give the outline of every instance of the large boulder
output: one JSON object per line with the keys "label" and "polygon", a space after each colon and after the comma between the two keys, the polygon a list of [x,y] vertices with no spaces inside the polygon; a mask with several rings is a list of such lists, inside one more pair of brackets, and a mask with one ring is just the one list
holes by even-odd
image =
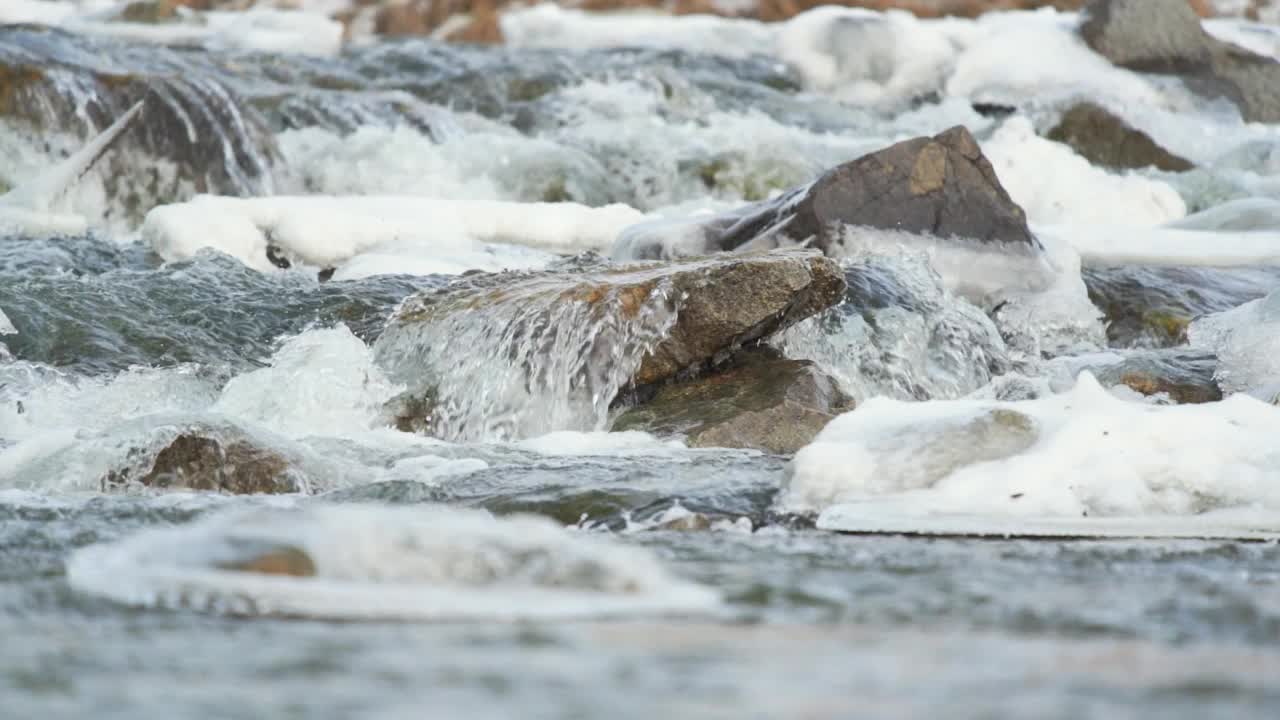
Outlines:
{"label": "large boulder", "polygon": [[131,452],[127,467],[112,471],[103,480],[104,489],[122,489],[135,485],[156,489],[175,489],[222,492],[232,494],[277,494],[298,492],[305,486],[305,479],[282,454],[255,444],[247,437],[220,429],[204,428],[191,428],[182,431],[152,456],[149,450],[141,449]]}
{"label": "large boulder", "polygon": [[1185,0],[1095,0],[1086,8],[1086,19],[1081,28],[1081,35],[1088,45],[1116,65],[1136,71],[1179,75],[1194,92],[1211,98],[1224,97],[1237,104],[1246,122],[1280,123],[1280,62],[1212,37],[1201,26],[1199,17]]}
{"label": "large boulder", "polygon": [[[431,330],[448,326],[450,318],[495,325],[484,329],[485,337],[527,337],[538,328],[556,330],[549,322],[552,317],[586,326],[643,320],[646,313],[653,313],[655,325],[672,323],[661,339],[643,355],[629,382],[636,386],[657,383],[727,358],[735,349],[776,332],[841,301],[846,286],[840,265],[811,250],[791,249],[770,252],[690,259],[668,264],[597,265],[582,269],[535,272],[476,273],[464,276],[443,289],[424,292],[407,299],[392,317],[375,347],[380,361],[405,382],[426,350],[422,343],[438,343],[448,338]],[[587,347],[575,347],[574,352],[604,362],[621,362],[613,347],[603,347],[615,334],[601,331],[582,338]],[[529,342],[551,344],[553,339],[540,334]],[[576,314],[571,318],[562,313],[572,306]],[[501,350],[496,348],[469,348],[473,351]],[[530,315],[520,313],[526,309],[538,311]]]}
{"label": "large boulder", "polygon": [[1147,134],[1130,126],[1123,120],[1104,108],[1091,102],[1084,102],[1071,107],[1047,136],[1053,140],[1066,144],[1094,164],[1119,169],[1135,169],[1151,167],[1172,172],[1181,172],[1193,169],[1194,165],[1189,161],[1168,151],[1159,145]]}
{"label": "large boulder", "polygon": [[623,411],[613,422],[614,431],[637,430],[666,435],[681,434],[691,447],[724,447],[757,449],[778,454],[791,454],[808,444],[834,416],[853,407],[853,400],[841,391],[834,380],[810,361],[788,359],[773,350],[757,349],[738,354],[728,366],[706,375],[662,386],[649,401]]}
{"label": "large boulder", "polygon": [[921,137],[904,141],[831,169],[814,182],[771,200],[696,222],[696,227],[679,229],[681,247],[673,251],[671,227],[658,224],[643,225],[624,231],[614,255],[645,258],[670,256],[686,252],[728,251],[745,247],[764,248],[805,241],[829,254],[843,242],[845,226],[864,226],[946,238],[957,237],[1000,246],[1034,250],[1040,247],[1027,225],[1025,213],[1009,196],[968,130],[959,125],[933,137]]}

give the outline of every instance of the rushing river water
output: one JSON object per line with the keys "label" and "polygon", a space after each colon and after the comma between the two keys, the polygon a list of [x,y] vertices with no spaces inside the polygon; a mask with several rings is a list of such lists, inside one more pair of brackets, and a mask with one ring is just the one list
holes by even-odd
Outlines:
{"label": "rushing river water", "polygon": [[[94,718],[723,717],[1273,718],[1280,712],[1280,408],[1280,295],[1280,126],[1245,122],[1224,102],[1205,102],[1174,80],[1114,69],[1075,38],[1076,15],[1042,12],[935,21],[823,9],[777,25],[708,19],[594,18],[541,7],[508,15],[505,48],[459,47],[419,39],[364,41],[338,52],[266,31],[132,29],[82,18],[61,28],[0,24],[0,190],[0,300],[0,718]],[[525,302],[463,314],[404,343],[386,325],[403,300],[470,270],[589,270],[603,265],[624,230],[767,199],[863,153],[965,124],[1047,248],[1049,289],[988,308],[970,290],[1028,282],[1022,271],[962,246],[880,231],[850,234],[846,270],[862,272],[864,306],[842,305],[769,341],[786,354],[816,360],[859,405],[794,457],[686,445],[678,438],[608,431],[610,398],[673,320],[654,306],[623,321]],[[284,457],[296,492],[243,497],[124,482],[178,436],[194,431]],[[1197,167],[1187,172],[1106,170],[1041,137],[1067,104],[1083,96],[1102,102]],[[442,367],[443,440],[396,430],[386,412],[417,371]],[[1157,368],[1216,402],[1174,406],[1175,393],[1145,398],[1119,381],[1129,368]],[[75,152],[141,99],[142,116],[87,173]],[[1280,56],[1276,27],[1219,19],[1211,32]],[[840,508],[887,514],[908,534],[839,534]],[[264,553],[287,565],[285,574],[242,572]],[[518,338],[490,331],[503,323],[536,327]],[[592,365],[603,342],[612,351],[608,373]],[[961,524],[929,524],[940,509]]]}

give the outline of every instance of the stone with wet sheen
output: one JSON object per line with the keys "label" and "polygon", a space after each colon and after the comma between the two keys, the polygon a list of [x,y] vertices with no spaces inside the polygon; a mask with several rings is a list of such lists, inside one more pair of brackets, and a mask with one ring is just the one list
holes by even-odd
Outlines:
{"label": "stone with wet sheen", "polygon": [[135,483],[152,489],[177,489],[222,492],[232,494],[274,494],[298,492],[301,488],[301,479],[289,460],[281,454],[254,443],[245,436],[224,429],[192,428],[181,432],[150,458],[147,450],[136,450],[130,453],[131,467],[112,471],[103,480],[104,489],[123,488]]}
{"label": "stone with wet sheen", "polygon": [[1080,33],[1088,45],[1116,65],[1135,71],[1177,75],[1195,92],[1209,98],[1225,98],[1238,106],[1244,119],[1250,122],[1277,123],[1280,119],[1280,62],[1215,38],[1204,30],[1196,13],[1185,0],[1095,0],[1086,8],[1086,20],[1081,26]]}
{"label": "stone with wet sheen", "polygon": [[[568,271],[485,273],[468,274],[444,289],[422,293],[408,299],[392,318],[376,346],[380,359],[396,368],[404,364],[405,347],[398,341],[416,328],[441,322],[450,316],[504,303],[565,305],[575,303],[607,313],[618,313],[626,320],[656,306],[676,311],[674,322],[666,336],[644,355],[630,382],[635,385],[648,385],[726,358],[739,347],[768,336],[841,301],[846,285],[839,265],[811,250],[789,249],[772,252],[690,259],[674,263],[609,266]],[[582,349],[603,362],[616,362],[610,348],[592,347]]]}
{"label": "stone with wet sheen", "polygon": [[778,454],[791,454],[808,444],[834,416],[853,407],[853,400],[841,391],[834,380],[810,361],[789,359],[772,350],[758,349],[739,354],[727,367],[699,377],[668,384],[658,389],[653,398],[620,414],[612,425],[614,431],[639,430],[666,435],[681,434],[691,447],[721,447],[757,449]]}

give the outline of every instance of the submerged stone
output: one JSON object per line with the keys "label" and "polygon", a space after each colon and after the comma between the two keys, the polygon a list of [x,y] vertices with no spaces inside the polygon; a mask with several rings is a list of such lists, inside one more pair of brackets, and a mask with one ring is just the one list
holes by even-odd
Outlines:
{"label": "submerged stone", "polygon": [[1143,395],[1156,396],[1163,395],[1175,404],[1194,404],[1216,402],[1224,397],[1215,379],[1218,363],[1217,358],[1210,353],[1179,348],[1175,349],[1146,352],[1128,357],[1121,362],[1092,369],[1100,383],[1111,385],[1123,385]]}
{"label": "submerged stone", "polygon": [[1186,343],[1189,323],[1200,315],[1227,310],[1267,294],[1280,279],[1280,269],[1267,267],[1237,268],[1121,266],[1086,268],[1081,272],[1091,300],[1104,314],[1108,344],[1115,347],[1171,347]]}
{"label": "submerged stone", "polygon": [[613,431],[638,430],[660,434],[682,434],[691,447],[720,447],[757,449],[778,454],[792,454],[809,443],[834,416],[853,408],[853,400],[840,390],[835,380],[809,361],[788,359],[773,350],[758,349],[741,353],[726,367],[700,377],[680,381],[660,387],[649,401],[623,411],[613,423]]}
{"label": "submerged stone", "polygon": [[1235,104],[1247,122],[1278,123],[1280,116],[1280,62],[1213,37],[1202,28],[1198,15],[1185,0],[1094,0],[1087,8],[1086,19],[1079,32],[1089,46],[1116,65],[1136,71],[1177,75],[1195,92],[1209,98],[1225,98]]}
{"label": "submerged stone", "polygon": [[154,489],[177,489],[222,492],[232,494],[276,494],[299,492],[303,487],[303,478],[281,453],[254,444],[249,438],[232,433],[229,438],[226,429],[194,428],[180,433],[150,458],[147,450],[136,450],[130,453],[131,467],[110,472],[103,480],[104,489],[119,489],[135,484]]}
{"label": "submerged stone", "polygon": [[1173,172],[1181,172],[1193,169],[1194,165],[1189,161],[1166,150],[1145,133],[1132,127],[1104,107],[1085,101],[1070,108],[1055,127],[1049,131],[1047,138],[1066,144],[1094,164],[1118,169],[1137,169],[1150,167]]}
{"label": "submerged stone", "polygon": [[297,547],[264,542],[248,541],[237,541],[233,551],[241,557],[220,562],[216,565],[218,569],[258,574],[298,577],[314,577],[317,573],[316,563],[307,552]]}

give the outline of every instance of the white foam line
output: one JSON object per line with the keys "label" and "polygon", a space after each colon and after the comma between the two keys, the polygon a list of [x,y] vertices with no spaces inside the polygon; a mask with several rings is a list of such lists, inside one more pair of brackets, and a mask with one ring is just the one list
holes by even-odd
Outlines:
{"label": "white foam line", "polygon": [[882,504],[873,502],[835,505],[822,512],[816,524],[819,529],[846,533],[891,534],[996,538],[1169,539],[1280,541],[1280,516],[1272,513],[1269,520],[1255,517],[1237,520],[1206,516],[1170,518],[1148,517],[1108,517],[1092,518],[1044,517],[1008,517],[963,513],[916,513],[887,508]]}
{"label": "white foam line", "polygon": [[1079,253],[1083,264],[1090,266],[1124,265],[1237,267],[1263,265],[1280,265],[1280,232],[1216,232],[1187,230],[1167,227],[1153,228],[1105,226],[1042,226],[1035,229],[1038,234],[1055,238],[1069,245]]}

